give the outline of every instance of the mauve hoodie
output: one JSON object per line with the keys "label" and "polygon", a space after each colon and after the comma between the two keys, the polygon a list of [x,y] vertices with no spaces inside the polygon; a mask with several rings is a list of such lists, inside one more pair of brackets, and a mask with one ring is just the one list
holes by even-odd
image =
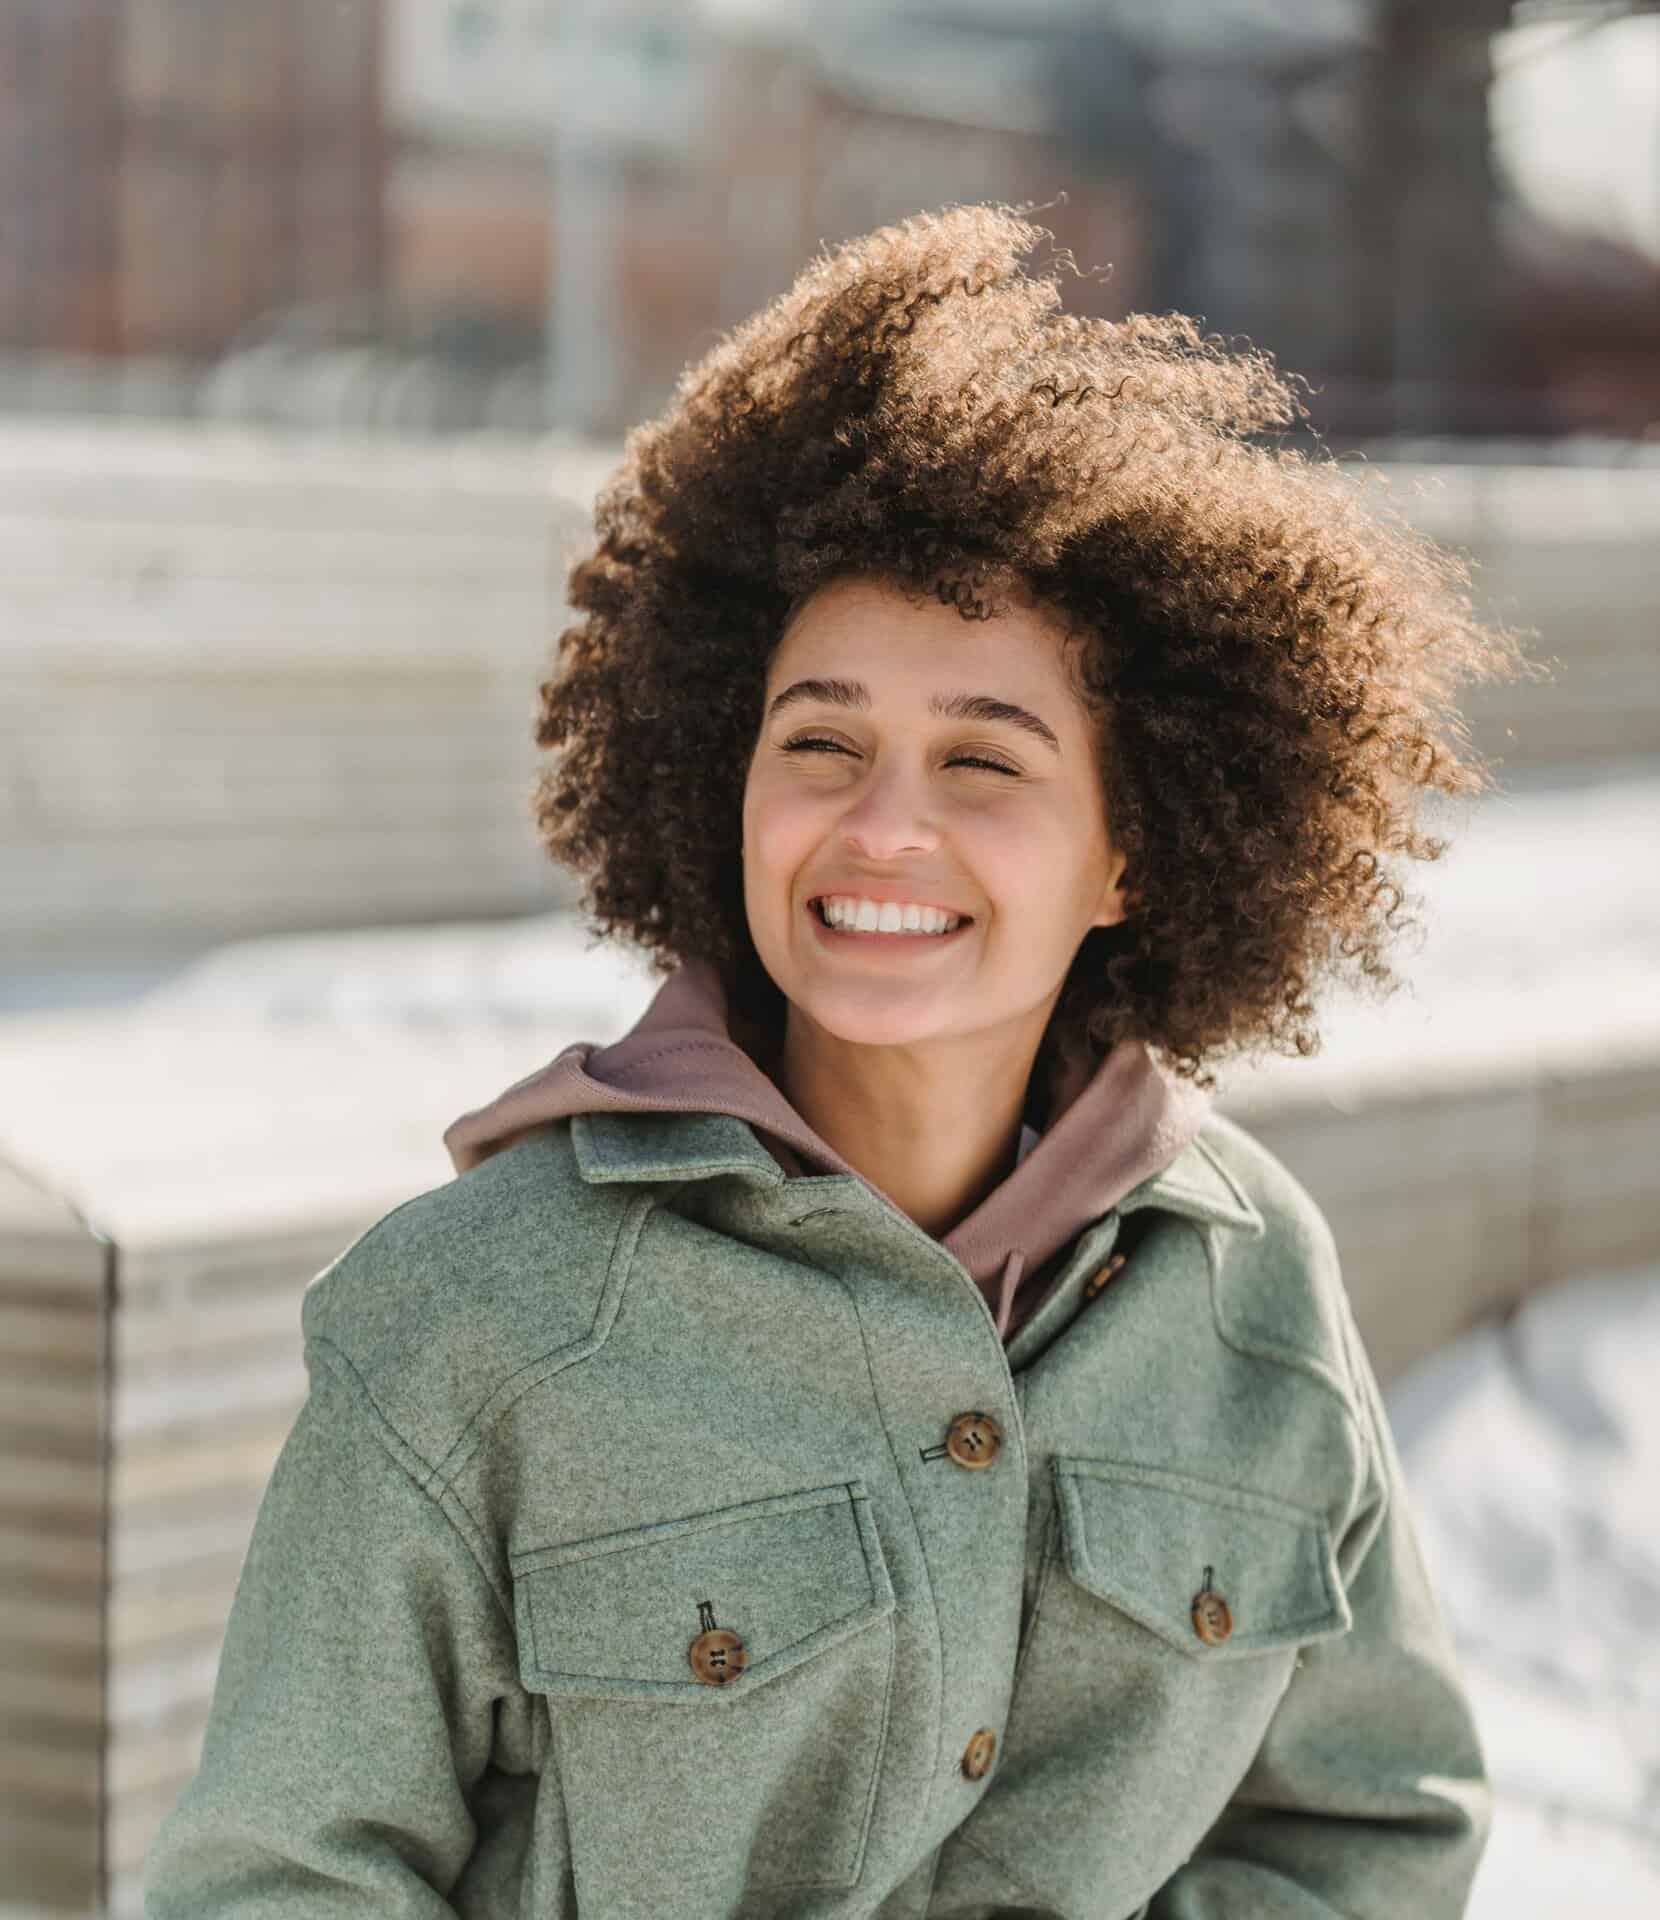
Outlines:
{"label": "mauve hoodie", "polygon": [[[1210,1096],[1170,1071],[1139,1040],[1118,1043],[1090,1073],[1073,1064],[1058,1074],[1047,1126],[1041,1135],[1025,1124],[1016,1167],[940,1240],[980,1286],[1006,1345],[1044,1291],[1039,1269],[1130,1190],[1168,1165],[1196,1134],[1211,1105]],[[863,1178],[811,1129],[731,1031],[725,989],[715,967],[691,960],[669,975],[630,1032],[606,1047],[578,1041],[488,1103],[456,1119],[442,1135],[457,1172],[464,1172],[534,1128],[582,1111],[696,1111],[729,1114],[746,1121],[788,1174],[833,1172]]]}

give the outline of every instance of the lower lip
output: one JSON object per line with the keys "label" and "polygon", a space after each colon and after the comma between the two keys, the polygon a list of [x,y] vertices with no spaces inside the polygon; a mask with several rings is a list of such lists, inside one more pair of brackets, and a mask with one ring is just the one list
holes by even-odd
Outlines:
{"label": "lower lip", "polygon": [[904,951],[945,947],[969,931],[974,922],[963,918],[950,932],[938,934],[907,933],[891,933],[830,927],[820,917],[816,909],[810,904],[804,909],[820,941],[843,948],[855,944],[867,948],[881,947]]}

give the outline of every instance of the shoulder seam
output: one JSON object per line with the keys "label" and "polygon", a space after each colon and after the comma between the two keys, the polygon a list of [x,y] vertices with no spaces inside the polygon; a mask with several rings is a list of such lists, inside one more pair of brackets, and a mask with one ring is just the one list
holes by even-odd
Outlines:
{"label": "shoulder seam", "polygon": [[[1222,1162],[1222,1156],[1205,1136],[1205,1128],[1215,1121],[1229,1118],[1224,1114],[1209,1114],[1205,1119],[1205,1123],[1194,1136],[1194,1144],[1221,1176],[1229,1191],[1240,1204],[1254,1208],[1256,1203],[1234,1176],[1234,1171]],[[1244,1132],[1235,1121],[1228,1121],[1228,1125]]]}
{"label": "shoulder seam", "polygon": [[[1358,1390],[1345,1340],[1340,1326],[1341,1371],[1325,1363],[1318,1355],[1274,1341],[1250,1337],[1225,1320],[1220,1291],[1220,1264],[1208,1233],[1206,1239],[1211,1272],[1213,1317],[1226,1343],[1243,1354],[1268,1360],[1306,1374],[1338,1399],[1364,1436]],[[1340,1256],[1324,1213],[1290,1167],[1263,1142],[1232,1117],[1212,1110],[1203,1123],[1204,1129],[1218,1124],[1234,1133],[1277,1167],[1315,1214],[1326,1239],[1331,1242],[1338,1294],[1343,1297]],[[1234,1192],[1261,1215],[1262,1209],[1243,1188],[1235,1175],[1226,1167],[1210,1142],[1202,1137],[1203,1127],[1193,1140]]]}
{"label": "shoulder seam", "polygon": [[1220,1280],[1220,1261],[1215,1228],[1206,1226],[1202,1231],[1210,1274],[1213,1321],[1224,1343],[1243,1356],[1259,1359],[1303,1374],[1337,1400],[1369,1451],[1370,1441],[1349,1370],[1348,1354],[1343,1354],[1344,1370],[1341,1374],[1315,1354],[1274,1341],[1248,1335],[1230,1321],[1224,1309]]}
{"label": "shoulder seam", "polygon": [[1228,1168],[1211,1143],[1204,1138],[1202,1130],[1194,1135],[1192,1143],[1204,1156],[1222,1180],[1241,1208],[1261,1219],[1261,1210],[1244,1188],[1232,1171]]}
{"label": "shoulder seam", "polygon": [[[428,1499],[447,1527],[464,1546],[510,1628],[514,1626],[514,1611],[483,1549],[483,1535],[471,1515],[450,1488],[436,1495],[430,1487],[431,1469],[419,1474],[412,1462],[424,1468],[426,1463],[379,1408],[365,1382],[347,1354],[324,1336],[313,1336],[307,1343],[307,1351],[342,1388],[362,1413],[376,1440],[421,1495]],[[452,1498],[468,1520],[470,1529],[460,1526],[448,1503]]]}
{"label": "shoulder seam", "polygon": [[620,1306],[623,1289],[644,1224],[655,1203],[655,1196],[649,1193],[632,1196],[621,1212],[606,1263],[606,1274],[592,1324],[583,1337],[549,1349],[498,1382],[458,1434],[442,1459],[428,1471],[449,1486],[483,1441],[485,1431],[517,1401],[551,1375],[594,1354],[607,1340]]}
{"label": "shoulder seam", "polygon": [[373,1419],[381,1440],[416,1484],[442,1507],[448,1500],[463,1505],[453,1482],[482,1443],[489,1426],[549,1375],[594,1353],[609,1335],[633,1253],[653,1198],[650,1194],[629,1195],[619,1210],[609,1253],[605,1257],[605,1276],[592,1322],[582,1335],[544,1350],[499,1379],[457,1430],[437,1460],[429,1460],[411,1441],[376,1396],[367,1376],[339,1341],[309,1324],[313,1305],[322,1296],[314,1290],[394,1217],[412,1205],[455,1183],[408,1198],[369,1226],[322,1270],[308,1287],[301,1313],[306,1350],[325,1360]]}

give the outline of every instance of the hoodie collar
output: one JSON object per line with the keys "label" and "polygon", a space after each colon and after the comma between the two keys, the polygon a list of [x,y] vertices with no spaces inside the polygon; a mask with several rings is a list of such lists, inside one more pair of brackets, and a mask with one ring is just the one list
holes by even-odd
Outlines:
{"label": "hoodie collar", "polygon": [[[486,1105],[460,1117],[443,1134],[454,1165],[462,1173],[535,1127],[566,1116],[584,1116],[573,1135],[580,1173],[589,1182],[680,1181],[733,1174],[776,1186],[794,1171],[830,1172],[862,1177],[808,1125],[732,1032],[724,982],[711,963],[689,960],[668,977],[634,1028],[610,1046],[577,1042]],[[1089,1070],[1070,1062],[1057,1082],[1048,1127],[998,1186],[940,1240],[988,1295],[1001,1335],[1019,1321],[1012,1305],[1021,1280],[1108,1211],[1156,1204],[1199,1221],[1261,1232],[1261,1216],[1196,1136],[1209,1110],[1210,1096],[1164,1067],[1141,1041],[1125,1041]]]}

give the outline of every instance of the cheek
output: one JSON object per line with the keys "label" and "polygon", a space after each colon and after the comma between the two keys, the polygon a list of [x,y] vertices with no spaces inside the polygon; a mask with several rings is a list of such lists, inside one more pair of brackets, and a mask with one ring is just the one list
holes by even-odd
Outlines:
{"label": "cheek", "polygon": [[822,835],[821,811],[786,783],[772,783],[755,776],[746,787],[744,804],[745,890],[752,912],[779,914],[787,911],[790,887]]}
{"label": "cheek", "polygon": [[1018,823],[1012,820],[983,823],[971,838],[974,876],[995,908],[1035,944],[1041,944],[1046,930],[1052,930],[1057,941],[1075,944],[1076,933],[1073,923],[1087,896],[1092,900],[1095,871],[1088,849],[1079,845],[1075,824],[1063,819],[1029,817]]}
{"label": "cheek", "polygon": [[992,903],[1011,908],[1042,899],[1056,886],[1056,856],[1060,843],[1045,819],[1014,809],[1000,809],[962,819],[954,839],[964,863]]}

